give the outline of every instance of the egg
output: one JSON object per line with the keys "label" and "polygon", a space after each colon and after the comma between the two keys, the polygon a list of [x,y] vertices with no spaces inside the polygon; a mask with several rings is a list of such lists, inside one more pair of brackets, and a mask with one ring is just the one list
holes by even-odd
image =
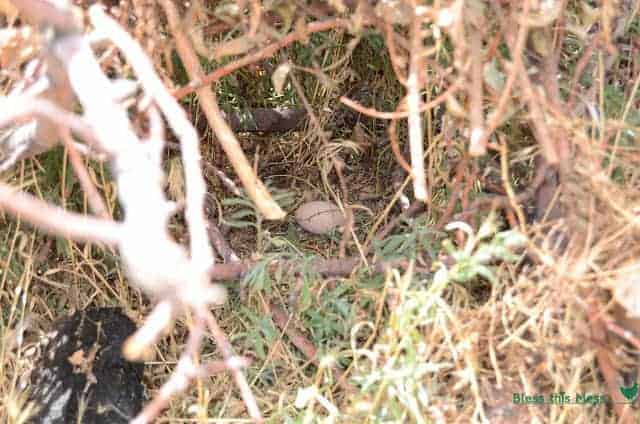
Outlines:
{"label": "egg", "polygon": [[311,233],[319,235],[328,233],[335,229],[344,225],[346,221],[345,215],[334,203],[326,201],[313,201],[302,204],[296,211],[295,216],[297,223],[305,230]]}

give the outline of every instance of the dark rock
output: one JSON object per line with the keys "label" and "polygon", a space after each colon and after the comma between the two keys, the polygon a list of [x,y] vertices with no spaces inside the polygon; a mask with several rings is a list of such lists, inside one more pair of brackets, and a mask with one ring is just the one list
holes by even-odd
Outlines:
{"label": "dark rock", "polygon": [[39,410],[31,419],[31,423],[61,424],[66,423],[127,423],[142,407],[144,392],[142,383],[143,365],[126,361],[121,355],[122,345],[127,337],[135,331],[135,324],[118,308],[95,308],[76,313],[57,322],[53,327],[48,341],[43,342],[26,387],[30,399]]}

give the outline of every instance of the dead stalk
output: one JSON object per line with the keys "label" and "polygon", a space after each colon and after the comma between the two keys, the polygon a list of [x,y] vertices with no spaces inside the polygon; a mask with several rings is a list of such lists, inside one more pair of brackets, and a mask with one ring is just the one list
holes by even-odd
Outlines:
{"label": "dead stalk", "polygon": [[428,193],[426,185],[426,177],[424,163],[424,140],[422,124],[422,116],[420,112],[421,102],[421,94],[422,82],[424,78],[424,73],[421,66],[423,62],[420,58],[420,54],[422,50],[421,25],[421,21],[418,16],[414,16],[411,31],[411,49],[409,63],[409,70],[407,82],[407,101],[409,134],[410,152],[414,195],[416,199],[424,202],[428,202]]}
{"label": "dead stalk", "polygon": [[[471,82],[469,87],[470,109],[470,141],[469,152],[471,156],[481,156],[486,154],[488,138],[484,136],[485,132],[483,104],[483,70],[482,39],[475,31],[470,37],[470,41],[471,47],[470,52],[472,60],[471,73]],[[474,29],[479,32],[479,28]]]}

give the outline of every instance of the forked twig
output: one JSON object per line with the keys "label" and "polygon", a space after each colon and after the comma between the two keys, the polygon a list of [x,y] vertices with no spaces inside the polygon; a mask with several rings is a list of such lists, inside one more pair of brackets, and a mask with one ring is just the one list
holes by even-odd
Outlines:
{"label": "forked twig", "polygon": [[[234,355],[232,347],[222,330],[221,330],[212,314],[207,309],[200,312],[203,316],[224,358],[225,362],[232,363],[236,362],[240,359]],[[250,415],[256,422],[263,422],[262,415],[248,383],[245,378],[243,373],[237,367],[230,369],[236,384],[247,407]]]}

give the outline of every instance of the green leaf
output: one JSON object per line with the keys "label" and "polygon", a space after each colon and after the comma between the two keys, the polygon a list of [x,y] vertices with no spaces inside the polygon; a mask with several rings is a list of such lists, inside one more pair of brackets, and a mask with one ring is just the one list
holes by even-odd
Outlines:
{"label": "green leaf", "polygon": [[255,216],[255,212],[252,210],[243,209],[238,211],[231,214],[228,220],[233,221],[238,221],[250,216],[253,217]]}
{"label": "green leaf", "polygon": [[525,246],[527,240],[526,236],[515,230],[509,230],[497,234],[496,239],[498,240],[508,248],[517,248]]}
{"label": "green leaf", "polygon": [[235,197],[231,198],[226,198],[222,200],[222,204],[226,206],[236,206],[240,205],[242,206],[246,206],[250,208],[255,209],[253,202],[245,198],[238,197]]}
{"label": "green leaf", "polygon": [[482,265],[477,265],[475,268],[475,272],[489,281],[493,284],[497,284],[497,279],[494,273],[489,267]]}
{"label": "green leaf", "polygon": [[477,236],[478,240],[484,239],[496,233],[497,229],[496,227],[495,220],[491,216],[486,220],[485,220],[478,231]]}
{"label": "green leaf", "polygon": [[382,249],[381,253],[384,257],[388,257],[393,254],[399,252],[405,241],[406,237],[405,235],[395,235],[397,236],[392,236],[387,239]]}
{"label": "green leaf", "polygon": [[225,222],[229,227],[236,228],[246,228],[251,227],[256,228],[256,224],[252,223],[253,222],[239,221],[225,221]]}
{"label": "green leaf", "polygon": [[71,251],[69,246],[69,242],[62,238],[58,237],[56,237],[55,242],[57,255],[63,257],[68,260],[71,256]]}
{"label": "green leaf", "polygon": [[300,294],[298,301],[298,311],[303,312],[310,308],[312,303],[312,299],[308,284],[304,283],[302,286]]}
{"label": "green leaf", "polygon": [[476,273],[474,264],[469,261],[459,261],[451,268],[450,275],[453,280],[459,283],[466,283],[472,281],[476,277]]}

